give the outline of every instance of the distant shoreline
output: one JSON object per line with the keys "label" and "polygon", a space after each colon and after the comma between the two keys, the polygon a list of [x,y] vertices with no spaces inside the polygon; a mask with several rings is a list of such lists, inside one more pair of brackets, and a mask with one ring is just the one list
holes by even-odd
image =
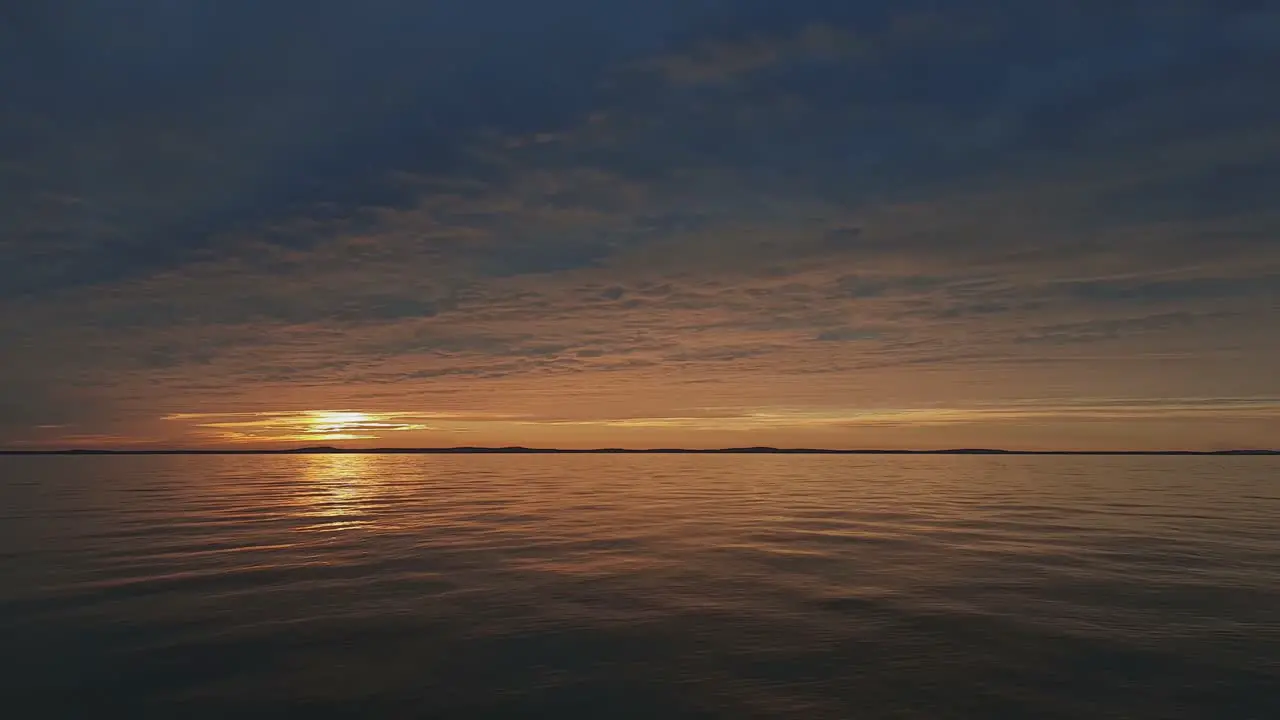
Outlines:
{"label": "distant shoreline", "polygon": [[379,448],[304,447],[289,449],[71,449],[47,450],[0,449],[0,456],[66,455],[77,456],[128,455],[277,455],[320,454],[771,454],[794,455],[1021,455],[1084,456],[1280,456],[1280,450],[1234,450],[1212,451],[1169,450],[1162,451],[1120,450],[1013,450],[978,448],[966,448],[935,450],[820,449],[814,448],[739,447],[712,449],[690,449],[668,448],[632,449],[612,448],[572,449],[509,447]]}

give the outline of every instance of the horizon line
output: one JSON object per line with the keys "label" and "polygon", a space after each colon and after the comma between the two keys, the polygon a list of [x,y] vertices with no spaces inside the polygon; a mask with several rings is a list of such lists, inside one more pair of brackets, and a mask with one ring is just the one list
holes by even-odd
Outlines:
{"label": "horizon line", "polygon": [[305,446],[292,448],[152,448],[82,448],[36,449],[0,448],[0,455],[268,455],[291,454],[708,454],[909,455],[1089,455],[1093,456],[1158,455],[1181,455],[1202,456],[1225,455],[1280,455],[1280,449],[1170,450],[1025,450],[994,448],[900,449],[850,449],[756,446],[713,448],[680,448],[672,447],[640,448],[554,448],[515,446],[394,447],[350,448],[330,446]]}

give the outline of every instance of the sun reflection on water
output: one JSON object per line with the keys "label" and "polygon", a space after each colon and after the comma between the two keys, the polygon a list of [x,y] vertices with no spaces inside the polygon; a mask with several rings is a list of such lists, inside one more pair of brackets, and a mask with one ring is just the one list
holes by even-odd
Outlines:
{"label": "sun reflection on water", "polygon": [[299,456],[303,463],[302,476],[307,490],[299,496],[305,505],[299,514],[306,517],[322,519],[322,521],[300,529],[311,531],[330,531],[370,526],[370,503],[378,489],[369,457],[361,454],[319,453]]}

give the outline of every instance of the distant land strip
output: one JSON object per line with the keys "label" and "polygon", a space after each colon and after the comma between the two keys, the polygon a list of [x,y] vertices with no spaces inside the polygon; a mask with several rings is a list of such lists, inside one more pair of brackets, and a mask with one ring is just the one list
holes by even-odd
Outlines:
{"label": "distant land strip", "polygon": [[1013,450],[982,448],[966,448],[931,450],[893,449],[829,449],[807,448],[743,447],[709,449],[653,448],[643,449],[608,448],[572,449],[509,447],[372,448],[343,448],[323,446],[286,449],[59,449],[49,450],[27,449],[0,449],[0,455],[285,455],[308,454],[774,454],[797,455],[987,455],[1122,456],[1280,456],[1280,450],[1248,449],[1205,451],[1182,450]]}

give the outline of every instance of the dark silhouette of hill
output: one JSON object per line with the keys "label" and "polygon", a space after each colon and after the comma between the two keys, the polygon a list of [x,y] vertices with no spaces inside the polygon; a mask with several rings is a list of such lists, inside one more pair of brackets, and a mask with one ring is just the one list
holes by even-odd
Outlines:
{"label": "dark silhouette of hill", "polygon": [[632,449],[618,448],[568,449],[550,448],[532,448],[516,446],[496,447],[467,446],[428,448],[342,448],[330,446],[313,446],[287,449],[67,449],[47,450],[0,449],[0,455],[277,455],[300,454],[769,454],[812,455],[1128,455],[1147,456],[1278,456],[1280,450],[1244,449],[1209,451],[1175,450],[1160,451],[1066,450],[1012,450],[992,448],[963,448],[932,450],[894,449],[860,449],[782,448],[762,446],[703,449],[669,448]]}

